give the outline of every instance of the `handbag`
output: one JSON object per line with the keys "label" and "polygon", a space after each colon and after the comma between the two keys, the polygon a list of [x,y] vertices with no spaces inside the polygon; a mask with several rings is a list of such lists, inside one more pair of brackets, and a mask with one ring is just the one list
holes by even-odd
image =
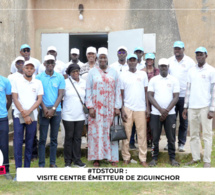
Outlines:
{"label": "handbag", "polygon": [[113,119],[113,124],[110,128],[110,141],[115,141],[127,139],[127,137],[124,126],[122,124],[122,120],[120,115],[119,117],[119,124],[117,125],[115,125],[115,121]]}
{"label": "handbag", "polygon": [[69,79],[73,86],[78,96],[83,107],[83,110],[85,114],[88,114],[89,112],[88,108],[86,106],[81,99],[81,98],[78,92],[70,78]]}

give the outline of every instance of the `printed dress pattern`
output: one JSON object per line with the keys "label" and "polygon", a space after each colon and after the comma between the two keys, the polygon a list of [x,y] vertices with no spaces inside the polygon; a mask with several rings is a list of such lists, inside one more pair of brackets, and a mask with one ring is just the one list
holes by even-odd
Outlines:
{"label": "printed dress pattern", "polygon": [[87,82],[86,102],[87,108],[94,108],[96,112],[96,117],[92,119],[89,115],[88,126],[88,160],[99,160],[106,159],[112,162],[118,162],[119,160],[118,141],[110,142],[110,127],[113,121],[114,113],[114,108],[121,109],[121,99],[120,86],[118,80],[118,75],[116,71],[112,68],[108,68],[105,73],[97,66],[89,71]]}

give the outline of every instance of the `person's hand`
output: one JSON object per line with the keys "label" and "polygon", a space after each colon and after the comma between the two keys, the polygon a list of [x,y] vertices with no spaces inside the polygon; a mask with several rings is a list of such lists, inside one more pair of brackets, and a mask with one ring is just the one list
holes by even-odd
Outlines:
{"label": "person's hand", "polygon": [[123,122],[127,123],[125,122],[127,122],[127,117],[128,119],[126,112],[125,113],[124,108],[122,108],[122,118]]}
{"label": "person's hand", "polygon": [[24,118],[25,124],[30,125],[33,121],[30,116],[28,116]]}
{"label": "person's hand", "polygon": [[166,109],[161,108],[159,111],[160,111],[161,115],[164,115],[162,116],[166,118],[168,116],[168,112],[170,112]]}
{"label": "person's hand", "polygon": [[89,114],[91,118],[95,118],[96,116],[96,114],[94,108],[90,108],[89,110]]}
{"label": "person's hand", "polygon": [[44,115],[46,118],[50,118],[48,116],[48,110],[45,106],[43,109]]}
{"label": "person's hand", "polygon": [[182,113],[182,116],[185,121],[187,118],[187,109],[185,107]]}
{"label": "person's hand", "polygon": [[47,117],[50,118],[52,118],[54,116],[55,112],[55,110],[51,109],[49,109],[47,113]]}
{"label": "person's hand", "polygon": [[149,118],[150,116],[150,108],[147,108],[146,111],[146,118]]}
{"label": "person's hand", "polygon": [[120,110],[115,108],[114,111],[115,116],[121,115],[120,114]]}
{"label": "person's hand", "polygon": [[161,115],[160,120],[162,123],[166,118],[168,116],[162,115]]}
{"label": "person's hand", "polygon": [[28,110],[22,110],[21,113],[22,117],[24,118],[30,115],[30,111]]}
{"label": "person's hand", "polygon": [[210,111],[209,110],[207,117],[208,119],[212,119],[214,115],[214,112]]}

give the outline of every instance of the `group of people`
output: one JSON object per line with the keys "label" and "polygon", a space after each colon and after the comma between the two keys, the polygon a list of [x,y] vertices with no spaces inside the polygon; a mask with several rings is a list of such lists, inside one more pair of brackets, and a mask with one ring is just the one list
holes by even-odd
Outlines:
{"label": "group of people", "polygon": [[[176,41],[173,46],[174,55],[168,59],[164,58],[158,60],[158,68],[155,67],[155,53],[146,53],[144,62],[144,49],[140,47],[135,48],[133,53],[128,54],[126,46],[120,46],[117,50],[118,61],[112,64],[108,64],[108,52],[106,48],[102,47],[97,50],[93,47],[88,47],[86,53],[88,62],[84,64],[79,59],[80,51],[76,48],[71,48],[71,61],[66,64],[57,59],[57,49],[53,46],[48,47],[46,55],[42,64],[36,59],[30,56],[31,49],[29,45],[25,44],[20,47],[20,56],[13,61],[11,67],[11,75],[6,78],[0,75],[0,148],[3,153],[7,179],[12,179],[9,170],[8,145],[8,111],[12,102],[12,112],[14,132],[14,155],[16,168],[22,167],[22,153],[23,139],[25,140],[24,167],[30,167],[31,160],[34,155],[34,147],[37,152],[37,119],[39,124],[39,142],[38,146],[39,156],[39,167],[45,167],[45,151],[48,132],[50,131],[50,167],[56,168],[57,139],[60,125],[63,137],[65,167],[69,167],[73,164],[78,167],[83,167],[87,165],[81,161],[81,138],[84,124],[87,128],[88,146],[88,160],[93,162],[93,167],[99,167],[104,159],[110,162],[112,166],[116,167],[119,160],[119,141],[110,141],[110,126],[122,119],[128,139],[122,140],[121,154],[125,165],[131,162],[129,147],[134,146],[135,131],[138,142],[140,164],[144,167],[156,166],[159,152],[159,142],[163,126],[164,127],[168,143],[165,148],[168,152],[171,166],[177,166],[181,165],[175,160],[176,124],[176,118],[179,114],[178,147],[179,152],[185,152],[184,147],[187,135],[188,121],[190,126],[192,161],[186,164],[191,165],[200,161],[200,127],[202,128],[204,144],[204,167],[210,167],[212,146],[212,122],[215,106],[215,69],[206,63],[206,59],[208,54],[206,48],[200,47],[195,50],[197,64],[189,57],[184,54],[185,49],[183,41]],[[152,160],[147,164],[147,145],[153,148]]]}

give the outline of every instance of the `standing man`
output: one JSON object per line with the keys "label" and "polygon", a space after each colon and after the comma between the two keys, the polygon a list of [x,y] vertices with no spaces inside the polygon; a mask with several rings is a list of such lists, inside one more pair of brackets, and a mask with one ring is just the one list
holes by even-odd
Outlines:
{"label": "standing man", "polygon": [[162,126],[164,126],[168,142],[168,152],[170,160],[172,166],[179,166],[179,163],[175,159],[175,141],[176,121],[175,106],[178,100],[179,96],[180,87],[179,82],[176,78],[168,74],[169,65],[168,59],[163,58],[158,61],[160,73],[161,74],[154,77],[150,80],[148,90],[148,94],[149,100],[152,105],[152,109],[150,119],[150,124],[153,137],[154,151],[152,155],[152,160],[149,164],[149,166],[156,166],[158,157],[159,149],[159,143],[160,137],[162,130]]}
{"label": "standing man", "polygon": [[110,67],[115,69],[118,73],[119,74],[123,72],[128,70],[129,69],[128,66],[127,61],[126,63],[127,49],[125,46],[120,46],[117,50],[118,61],[117,61],[110,65]]}
{"label": "standing man", "polygon": [[[187,80],[187,76],[189,69],[195,66],[195,62],[189,57],[184,54],[185,49],[184,48],[184,43],[180,41],[176,41],[173,46],[174,50],[174,56],[170,57],[169,60],[169,74],[175,77],[179,80],[180,84],[180,88],[179,99],[175,107],[176,113],[176,118],[179,113],[180,124],[178,132],[178,148],[179,152],[183,152],[185,151],[184,146],[186,142],[188,123],[188,119],[184,120],[182,116],[182,114],[184,106],[184,100],[186,89]],[[164,150],[168,150],[168,146],[166,146]]]}
{"label": "standing man", "polygon": [[8,115],[8,111],[11,105],[12,100],[11,93],[11,85],[8,79],[2,76],[0,76],[0,118],[0,150],[2,151],[3,157],[3,164],[5,167],[6,171],[5,178],[9,180],[11,180],[13,179],[9,172],[9,155],[8,157],[9,151],[9,138],[8,134],[9,134]]}
{"label": "standing man", "polygon": [[96,60],[97,56],[96,57],[97,52],[95,47],[90,46],[90,47],[87,48],[86,54],[88,62],[85,63],[84,66],[82,66],[80,70],[80,74],[82,78],[82,79],[87,80],[88,73],[90,69],[91,69],[95,66],[98,66],[98,64]]}
{"label": "standing man", "polygon": [[35,69],[34,62],[30,60],[25,62],[23,69],[24,76],[12,84],[12,95],[15,106],[14,111],[14,153],[16,168],[22,167],[22,148],[23,142],[24,128],[26,128],[25,137],[25,154],[24,167],[30,167],[32,153],[33,147],[33,143],[36,132],[37,126],[37,117],[38,113],[37,109],[42,101],[43,89],[41,81],[36,80],[33,76]]}
{"label": "standing man", "polygon": [[130,54],[127,58],[127,62],[130,70],[125,72],[120,75],[121,92],[122,98],[122,120],[123,118],[127,139],[122,141],[122,156],[125,164],[129,164],[131,156],[129,152],[129,145],[130,139],[133,123],[135,123],[137,133],[139,150],[139,154],[140,164],[144,167],[148,166],[146,162],[147,152],[146,124],[146,102],[147,104],[147,110],[149,110],[147,96],[148,79],[145,71],[140,71],[136,69],[138,57],[134,54]]}
{"label": "standing man", "polygon": [[[47,55],[52,55],[54,56],[56,65],[55,66],[54,71],[64,76],[65,70],[65,64],[61,61],[57,59],[57,51],[56,47],[52,46],[49,46],[47,49]],[[46,69],[44,64],[40,64],[39,71],[38,69],[38,74],[43,73],[41,72],[45,72],[45,68]]]}
{"label": "standing man", "polygon": [[134,54],[136,54],[138,58],[137,70],[143,70],[145,67],[145,61],[143,59],[144,54],[144,50],[143,47],[136,47],[134,51]]}
{"label": "standing man", "polygon": [[49,54],[46,58],[45,64],[46,68],[45,72],[42,73],[36,76],[36,79],[41,80],[44,90],[44,94],[40,108],[39,118],[39,122],[40,126],[39,129],[40,133],[39,144],[39,167],[45,167],[45,147],[47,138],[49,123],[51,127],[50,134],[51,141],[50,144],[50,167],[57,167],[56,162],[57,140],[60,122],[61,120],[61,102],[63,95],[65,87],[65,81],[63,76],[58,73],[57,74],[54,70],[55,64],[55,60],[54,56],[50,55]]}
{"label": "standing man", "polygon": [[[38,69],[40,65],[40,61],[32,57],[30,57],[30,53],[31,49],[29,45],[27,44],[23,44],[20,48],[20,52],[21,56],[23,56],[25,60],[26,61],[30,60],[34,62],[35,68],[34,76],[35,75],[39,74],[38,73]],[[15,60],[14,60],[11,65],[11,74],[15,73],[16,71],[17,73],[17,69],[15,65]]]}
{"label": "standing man", "polygon": [[187,85],[185,100],[183,116],[185,120],[187,117],[187,113],[188,111],[188,119],[190,127],[190,138],[191,136],[190,142],[192,157],[193,158],[191,162],[187,163],[187,165],[192,165],[199,162],[201,158],[200,155],[200,126],[202,127],[204,144],[204,155],[203,159],[204,163],[204,167],[207,168],[211,167],[211,162],[212,140],[212,119],[214,115],[215,105],[215,96],[214,98],[215,90],[215,69],[206,62],[207,55],[207,51],[205,47],[200,47],[195,50],[196,55],[196,59],[198,64],[189,70],[188,74]]}

